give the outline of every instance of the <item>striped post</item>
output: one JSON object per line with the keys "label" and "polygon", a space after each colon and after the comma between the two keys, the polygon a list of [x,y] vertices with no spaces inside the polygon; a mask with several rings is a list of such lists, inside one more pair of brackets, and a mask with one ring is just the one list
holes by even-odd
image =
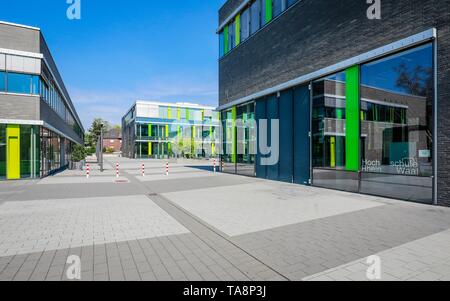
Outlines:
{"label": "striped post", "polygon": [[167,161],[166,166],[166,176],[170,175],[169,174],[169,164]]}
{"label": "striped post", "polygon": [[86,178],[89,179],[90,175],[90,164],[87,164],[86,167]]}
{"label": "striped post", "polygon": [[214,173],[216,173],[216,159],[214,158],[213,162],[214,160]]}
{"label": "striped post", "polygon": [[142,176],[145,177],[145,164],[142,164],[141,171]]}
{"label": "striped post", "polygon": [[223,173],[224,170],[224,160],[221,161],[221,167]]}
{"label": "striped post", "polygon": [[119,178],[119,165],[120,164],[116,163],[116,178]]}

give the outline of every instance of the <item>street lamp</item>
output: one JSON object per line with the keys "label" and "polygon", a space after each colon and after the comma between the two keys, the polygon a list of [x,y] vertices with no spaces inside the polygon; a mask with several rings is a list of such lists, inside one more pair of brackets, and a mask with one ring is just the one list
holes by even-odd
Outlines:
{"label": "street lamp", "polygon": [[99,152],[100,156],[100,171],[103,172],[104,172],[103,157],[103,133],[104,123],[101,123],[100,126],[100,148]]}

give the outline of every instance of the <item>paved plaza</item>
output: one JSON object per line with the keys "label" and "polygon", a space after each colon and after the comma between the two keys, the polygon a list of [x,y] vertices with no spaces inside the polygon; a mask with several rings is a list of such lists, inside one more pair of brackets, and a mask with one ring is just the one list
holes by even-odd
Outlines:
{"label": "paved plaza", "polygon": [[[223,280],[228,281],[335,281],[368,280],[367,273],[370,266],[367,259],[374,255],[381,260],[381,280],[450,280],[450,208],[435,207],[381,198],[213,172],[212,162],[188,160],[170,161],[169,175],[165,174],[166,160],[134,160],[107,156],[104,173],[93,163],[90,179],[86,178],[85,171],[65,171],[54,176],[39,180],[0,182],[0,280],[67,281],[68,257],[75,254],[81,258],[81,280],[112,281],[123,280],[162,281],[166,280],[183,281]],[[120,165],[119,178],[116,177],[115,163]],[[141,173],[141,164],[145,164],[145,177]]]}

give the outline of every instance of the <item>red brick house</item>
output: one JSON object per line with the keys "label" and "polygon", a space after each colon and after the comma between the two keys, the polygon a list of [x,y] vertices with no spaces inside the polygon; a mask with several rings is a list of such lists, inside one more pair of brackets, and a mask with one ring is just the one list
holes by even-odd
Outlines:
{"label": "red brick house", "polygon": [[103,147],[107,149],[113,149],[115,153],[116,152],[120,152],[121,151],[122,143],[122,138],[121,129],[112,129],[110,130],[104,134],[103,143]]}

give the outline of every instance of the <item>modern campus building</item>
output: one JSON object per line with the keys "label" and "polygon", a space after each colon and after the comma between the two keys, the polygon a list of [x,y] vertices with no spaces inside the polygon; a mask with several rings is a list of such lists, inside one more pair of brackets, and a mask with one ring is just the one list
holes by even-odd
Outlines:
{"label": "modern campus building", "polygon": [[84,131],[76,111],[48,48],[40,29],[26,26],[0,22],[0,180],[11,180],[44,177],[67,166],[70,157],[72,145],[84,143]]}
{"label": "modern campus building", "polygon": [[219,125],[219,115],[212,106],[210,107],[187,103],[170,103],[137,101],[122,119],[122,150],[123,156],[130,158],[150,158],[163,159],[171,157],[186,157],[190,158],[209,157],[216,155],[215,146],[220,143],[217,128]]}
{"label": "modern campus building", "polygon": [[[257,177],[426,203],[450,206],[450,2],[446,0],[434,1],[412,0],[382,0],[380,10],[365,1],[343,0],[228,0],[219,11],[219,27],[217,31],[220,42],[219,75],[219,108],[224,126],[224,145],[231,145],[234,152],[222,155],[226,163],[226,171],[241,174],[252,174]],[[253,155],[245,151],[238,155],[237,148],[251,149],[250,144],[262,137],[270,142],[274,136],[279,136],[280,148],[279,162],[274,165],[263,166],[260,159],[265,158],[260,150]],[[254,129],[263,120],[279,120],[279,133],[265,132],[265,136],[257,135]],[[245,135],[236,135],[238,119],[244,120]]]}

